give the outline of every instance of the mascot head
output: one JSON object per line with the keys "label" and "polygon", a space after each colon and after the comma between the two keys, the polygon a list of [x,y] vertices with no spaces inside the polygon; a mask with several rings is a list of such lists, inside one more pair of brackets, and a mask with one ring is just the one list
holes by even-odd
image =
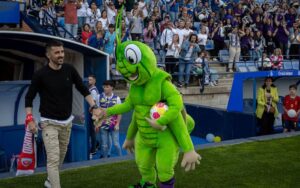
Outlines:
{"label": "mascot head", "polygon": [[118,14],[116,22],[116,35],[117,43],[115,51],[117,70],[121,73],[125,80],[131,84],[142,85],[148,81],[151,77],[157,68],[156,64],[156,58],[151,48],[145,44],[141,42],[135,41],[128,41],[121,43],[120,39],[121,37],[121,23],[123,11],[123,5]]}

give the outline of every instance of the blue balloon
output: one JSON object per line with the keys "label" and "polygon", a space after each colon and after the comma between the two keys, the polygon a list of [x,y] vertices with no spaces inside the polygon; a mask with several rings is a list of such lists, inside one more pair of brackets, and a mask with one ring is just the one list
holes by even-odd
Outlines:
{"label": "blue balloon", "polygon": [[214,140],[215,136],[213,134],[209,133],[206,135],[206,140],[209,142],[214,142]]}

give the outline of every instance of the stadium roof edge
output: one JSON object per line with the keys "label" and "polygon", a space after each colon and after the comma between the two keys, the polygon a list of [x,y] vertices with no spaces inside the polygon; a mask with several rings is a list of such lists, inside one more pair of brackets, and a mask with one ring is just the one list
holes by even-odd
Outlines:
{"label": "stadium roof edge", "polygon": [[100,55],[109,56],[109,54],[86,45],[79,42],[74,41],[67,39],[55,36],[48,35],[44,34],[30,32],[14,31],[2,31],[4,30],[0,31],[0,42],[2,38],[5,37],[4,39],[29,39],[33,41],[43,42],[47,42],[50,39],[54,39],[63,42],[66,47],[79,52],[84,53],[86,52],[87,53],[91,55]]}

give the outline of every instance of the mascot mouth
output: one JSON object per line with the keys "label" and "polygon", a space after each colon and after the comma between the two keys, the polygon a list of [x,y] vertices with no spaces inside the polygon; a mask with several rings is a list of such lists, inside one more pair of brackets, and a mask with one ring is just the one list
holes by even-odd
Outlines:
{"label": "mascot mouth", "polygon": [[131,81],[134,81],[138,79],[139,75],[138,73],[135,73],[133,74],[129,77],[127,78]]}

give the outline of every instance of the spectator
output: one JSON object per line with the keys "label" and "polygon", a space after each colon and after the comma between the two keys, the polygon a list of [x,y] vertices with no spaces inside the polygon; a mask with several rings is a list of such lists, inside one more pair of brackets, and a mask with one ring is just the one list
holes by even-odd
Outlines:
{"label": "spectator", "polygon": [[251,46],[253,39],[251,35],[251,29],[249,28],[245,28],[245,35],[241,37],[241,51],[242,57],[244,61],[250,60],[250,57],[251,53],[250,55]]}
{"label": "spectator", "polygon": [[197,76],[199,83],[200,89],[200,93],[203,93],[204,89],[205,79],[204,69],[205,65],[205,55],[204,51],[202,51],[198,53],[198,57],[195,59],[195,63],[192,68],[192,70],[193,74]]}
{"label": "spectator", "polygon": [[263,31],[264,27],[263,23],[260,16],[256,16],[255,23],[255,29],[261,32]]}
{"label": "spectator", "polygon": [[[96,22],[99,20],[101,16],[100,11],[97,7],[96,3],[94,2],[93,1],[90,5],[90,8],[87,9],[87,14],[86,23],[88,23],[91,27],[94,30]],[[106,26],[103,23],[101,24],[104,26]]]}
{"label": "spectator", "polygon": [[277,21],[278,17],[278,15],[276,15],[277,19],[275,17],[275,22],[277,27],[274,32],[273,36],[275,36],[276,37],[277,45],[281,50],[283,54],[283,55],[287,55],[286,52],[287,54],[288,45],[288,41],[289,31],[288,31],[286,22],[283,20],[279,22]]}
{"label": "spectator", "polygon": [[279,100],[278,93],[277,89],[275,85],[273,85],[273,81],[271,77],[269,77],[265,79],[263,86],[259,88],[258,92],[257,101],[257,105],[256,114],[259,131],[259,135],[264,135],[273,133],[273,131],[274,127],[273,127],[275,119],[278,115],[277,104]]}
{"label": "spectator", "polygon": [[154,6],[156,7],[153,7],[153,9],[150,13],[149,16],[154,16],[155,18],[155,20],[161,20],[161,14],[160,10],[158,6]]}
{"label": "spectator", "polygon": [[[180,54],[179,63],[179,80],[178,87],[182,87],[183,83],[186,88],[188,86],[189,82],[190,75],[192,64],[196,58],[198,53],[200,50],[199,46],[197,44],[197,35],[195,34],[191,34],[188,40],[186,40],[183,42]],[[185,80],[184,78],[185,76]]]}
{"label": "spectator", "polygon": [[273,35],[272,30],[268,30],[267,33],[267,34],[265,38],[265,44],[266,42],[265,50],[268,56],[271,56],[269,55],[273,54],[276,44],[275,46],[275,40]]}
{"label": "spectator", "polygon": [[208,35],[206,27],[203,27],[202,25],[201,30],[201,31],[198,35],[198,43],[201,51],[205,50],[205,46],[207,42],[208,38]]}
{"label": "spectator", "polygon": [[272,65],[272,70],[278,70],[282,69],[282,67],[283,57],[281,53],[281,49],[280,48],[276,48],[274,51],[274,52],[273,56],[272,54],[270,58]]}
{"label": "spectator", "polygon": [[115,7],[114,3],[110,1],[111,2],[106,3],[105,6],[106,4],[105,8],[106,6],[107,14],[108,24],[115,24],[115,20],[117,13],[117,9]]}
{"label": "spectator", "polygon": [[189,17],[192,17],[194,14],[194,9],[193,11],[194,7],[194,1],[192,0],[187,0],[186,5],[187,11],[187,15],[188,13]]}
{"label": "spectator", "polygon": [[108,30],[109,22],[109,20],[107,16],[107,11],[106,10],[102,10],[101,15],[101,17],[97,20],[100,21],[102,23],[102,27],[105,32]]}
{"label": "spectator", "polygon": [[77,9],[80,8],[80,4],[78,3],[74,0],[67,0],[67,2],[64,6],[65,25],[66,30],[69,32],[66,36],[66,37],[70,39],[73,37],[76,39],[77,37],[78,28],[78,24]]}
{"label": "spectator", "polygon": [[[114,5],[116,10],[119,10],[122,6],[123,5],[125,0],[119,0],[115,1],[115,4]],[[127,1],[126,2],[127,4]]]}
{"label": "spectator", "polygon": [[211,63],[213,63],[211,60],[209,53],[206,50],[205,52],[207,60],[206,63],[207,61],[206,65],[207,67],[205,71],[207,71],[207,73],[209,76],[209,82],[211,86],[217,86],[218,84],[219,75],[218,74],[217,75],[218,71],[210,66]]}
{"label": "spectator", "polygon": [[170,23],[172,23],[171,19],[170,21],[170,17],[167,13],[164,17],[164,18],[160,23],[160,32],[163,32],[165,28],[167,28],[168,27]]}
{"label": "spectator", "polygon": [[122,28],[121,41],[122,42],[128,41],[132,39],[131,38],[130,34],[128,30],[125,29],[127,28]]}
{"label": "spectator", "polygon": [[78,0],[79,6],[81,8],[77,9],[78,22],[78,26],[81,30],[86,22],[87,12],[87,11],[89,7],[87,0]]}
{"label": "spectator", "polygon": [[218,57],[218,54],[219,50],[223,49],[225,46],[224,40],[225,36],[223,24],[222,20],[221,22],[220,20],[214,28],[212,28],[211,38],[213,39],[214,43],[214,48],[212,52],[212,55],[216,57],[217,55]]}
{"label": "spectator", "polygon": [[180,46],[179,45],[179,38],[178,34],[174,34],[171,42],[169,44],[168,42],[168,47],[167,49],[165,62],[166,66],[166,71],[171,74],[172,74],[177,71],[175,69],[178,64],[179,60],[179,54],[181,50]]}
{"label": "spectator", "polygon": [[147,3],[143,0],[139,0],[138,3],[138,9],[142,11],[143,17],[148,17]]}
{"label": "spectator", "polygon": [[178,29],[177,27],[175,30],[175,31],[179,36],[179,44],[182,45],[184,39],[186,39],[189,35],[188,31],[185,29],[185,22],[184,20],[180,20],[179,23]]}
{"label": "spectator", "polygon": [[168,45],[172,42],[172,39],[175,32],[176,34],[176,30],[174,28],[173,24],[170,22],[169,21],[165,28],[162,32],[161,36],[160,37],[160,46],[161,44],[160,50],[160,54],[162,58],[162,63],[165,63],[165,59],[166,53],[168,49]]}
{"label": "spectator", "polygon": [[179,13],[179,1],[181,0],[171,0],[170,12],[169,12],[172,23],[173,22],[178,19]]}
{"label": "spectator", "polygon": [[[110,157],[109,154],[111,149],[111,145],[109,142],[109,135],[112,139],[112,141],[118,153],[118,157],[122,155],[122,153],[119,141],[119,127],[121,119],[121,115],[114,115],[103,121],[100,132],[101,136],[102,154],[100,158],[105,158]],[[103,84],[103,88],[104,92],[100,94],[99,100],[100,102],[100,107],[102,108],[106,108],[111,107],[117,104],[121,104],[121,101],[119,97],[113,93],[114,83],[110,80],[105,80]]]}
{"label": "spectator", "polygon": [[[297,85],[290,85],[289,88],[289,95],[286,95],[283,101],[283,107],[284,111],[283,116],[283,125],[284,131],[282,132],[287,132],[294,131],[296,130],[298,126],[298,122],[300,111],[300,97],[298,96],[297,95]],[[290,110],[295,110],[296,113],[294,117],[290,117],[288,114],[289,109]]]}
{"label": "spectator", "polygon": [[84,24],[82,33],[81,34],[81,39],[83,44],[88,44],[88,41],[89,39],[92,35],[93,34],[89,25],[90,24]]}
{"label": "spectator", "polygon": [[109,27],[109,31],[105,33],[104,42],[104,52],[108,53],[109,55],[110,53],[109,62],[110,60],[110,65],[112,64],[112,60],[114,55],[114,49],[116,37],[115,26],[112,24],[110,24]]}
{"label": "spectator", "polygon": [[143,31],[143,21],[144,19],[143,12],[137,9],[138,10],[133,10],[133,16],[131,20],[131,25],[130,23],[131,27],[130,30],[132,38],[132,40],[137,40],[137,42],[140,38],[141,40],[141,35]]}
{"label": "spectator", "polygon": [[[294,23],[292,28],[290,28],[289,42],[290,42],[289,54],[289,58],[292,59],[297,59],[299,58],[299,54],[300,50],[299,52],[300,38],[300,28],[299,30],[300,25],[296,23]],[[298,36],[298,40],[297,38]]]}
{"label": "spectator", "polygon": [[152,0],[154,1],[150,1],[150,5],[149,10],[152,11],[154,10],[154,7],[158,7],[160,15],[162,14],[161,9],[162,8],[164,4],[163,4],[162,0]]}
{"label": "spectator", "polygon": [[257,30],[254,37],[254,56],[253,60],[255,61],[259,59],[260,57],[261,59],[262,53],[263,49],[264,51],[265,44],[265,40],[263,36],[262,35],[260,30]]}
{"label": "spectator", "polygon": [[229,64],[227,70],[228,71],[233,72],[234,67],[234,63],[239,62],[240,60],[241,47],[240,46],[240,38],[245,35],[245,33],[237,28],[238,27],[234,27],[232,31],[228,36],[229,36]]}
{"label": "spectator", "polygon": [[192,19],[192,15],[189,15],[188,12],[188,8],[187,7],[183,7],[180,16],[179,14],[179,19],[184,21],[185,22]]}
{"label": "spectator", "polygon": [[268,16],[264,19],[263,32],[264,37],[266,37],[269,31],[272,33],[275,29],[274,28],[272,16]]}
{"label": "spectator", "polygon": [[104,44],[103,33],[100,31],[97,32],[97,33],[91,36],[88,40],[88,45],[95,48],[99,50],[103,50],[104,46]]}
{"label": "spectator", "polygon": [[272,65],[271,61],[268,57],[266,52],[264,52],[263,51],[262,56],[259,60],[258,58],[258,62],[257,62],[261,70],[265,70],[267,71],[272,69]]}
{"label": "spectator", "polygon": [[148,45],[152,48],[153,51],[154,49],[154,40],[157,34],[157,31],[152,21],[150,21],[149,20],[148,25],[143,31],[144,37],[144,43]]}
{"label": "spectator", "polygon": [[47,3],[43,4],[43,5],[40,10],[39,13],[40,24],[46,29],[51,31],[53,35],[60,36],[60,33],[57,27],[57,14],[53,5],[52,1],[47,1]]}
{"label": "spectator", "polygon": [[122,31],[121,38],[121,42],[125,42],[126,41],[131,40],[131,36],[129,30],[130,29],[126,27],[126,25],[125,20],[122,20],[121,25],[122,25],[121,27]]}
{"label": "spectator", "polygon": [[[92,117],[93,116],[89,115],[89,119],[88,123],[89,133],[91,144],[90,154],[92,155],[96,154],[96,150],[99,145],[99,141],[96,138],[96,134],[93,122]],[[99,92],[96,86],[96,76],[94,75],[89,75],[88,78],[89,91],[96,105],[99,106]]]}
{"label": "spectator", "polygon": [[106,31],[103,27],[103,23],[101,21],[97,21],[94,28],[93,32],[96,33],[99,31],[102,32],[102,33],[104,37],[104,33],[105,35],[107,28]]}

